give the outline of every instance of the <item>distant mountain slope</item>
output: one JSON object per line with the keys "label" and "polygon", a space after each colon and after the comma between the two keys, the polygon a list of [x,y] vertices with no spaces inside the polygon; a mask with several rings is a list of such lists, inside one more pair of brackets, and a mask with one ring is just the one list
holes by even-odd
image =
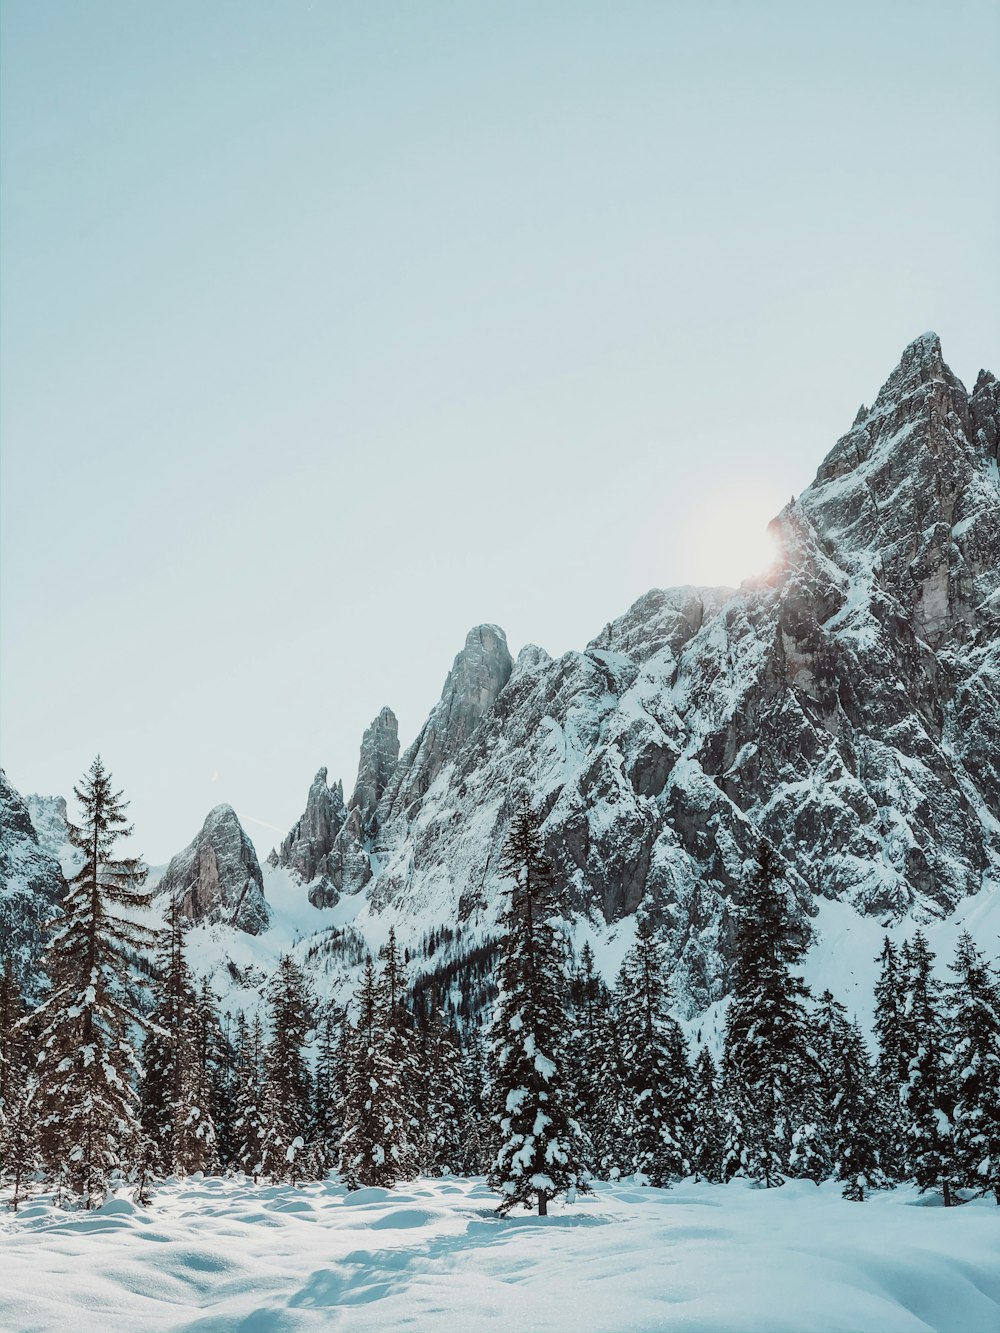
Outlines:
{"label": "distant mountain slope", "polygon": [[582,651],[552,660],[538,648],[525,649],[512,669],[501,630],[473,630],[420,737],[401,758],[367,828],[371,876],[359,925],[388,913],[406,930],[451,921],[483,926],[494,916],[499,885],[495,862],[516,794],[523,786],[544,813],[549,852],[570,883],[573,907],[599,923],[612,924],[645,903],[670,927],[685,993],[698,1008],[720,994],[724,982],[731,902],[738,898],[744,864],[763,835],[780,850],[805,911],[818,896],[848,901],[860,912],[894,916],[916,906],[941,916],[999,872],[1000,858],[1000,489],[997,472],[998,392],[994,377],[982,374],[970,396],[944,364],[936,336],[915,340],[875,400],[827,456],[813,484],[773,521],[782,554],[771,573],[732,592],[686,588],[647,594]]}
{"label": "distant mountain slope", "polygon": [[[488,624],[472,629],[422,730],[401,756],[394,713],[384,708],[363,738],[357,782],[349,802],[322,768],[312,783],[303,816],[254,879],[254,912],[232,914],[247,884],[245,857],[220,857],[209,891],[187,893],[184,910],[197,925],[200,965],[250,982],[277,950],[293,946],[333,987],[348,979],[365,947],[377,947],[393,924],[420,963],[425,936],[448,933],[434,961],[456,960],[492,935],[503,885],[496,865],[514,804],[523,790],[542,813],[549,853],[566,880],[577,936],[594,940],[608,969],[623,950],[640,903],[663,921],[673,945],[678,1001],[690,1015],[709,1008],[725,991],[734,902],[738,903],[747,861],[764,837],[778,849],[804,915],[826,902],[869,922],[943,918],[987,885],[1000,885],[1000,391],[985,371],[969,394],[944,363],[938,338],[928,333],[911,344],[882,389],[822,462],[814,482],[772,522],[781,553],[770,573],[734,589],[681,588],[648,592],[582,650],[556,659],[530,645],[513,662],[502,629]],[[233,847],[246,838],[230,810]]]}
{"label": "distant mountain slope", "polygon": [[66,890],[66,882],[58,860],[41,846],[27,805],[0,768],[0,968],[9,957],[31,988],[43,944],[43,924],[53,915]]}

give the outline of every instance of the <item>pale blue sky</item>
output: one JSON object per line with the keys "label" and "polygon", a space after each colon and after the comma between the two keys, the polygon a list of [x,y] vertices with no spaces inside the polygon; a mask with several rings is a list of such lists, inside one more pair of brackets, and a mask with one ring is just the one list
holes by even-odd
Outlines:
{"label": "pale blue sky", "polygon": [[756,531],[815,468],[915,335],[934,327],[960,377],[1000,366],[999,4],[972,0],[845,3],[302,3],[3,0],[2,760],[19,789],[66,793],[98,749],[132,800],[140,850],[160,862],[188,842],[213,804],[232,802],[263,852],[295,818],[320,764],[352,785],[361,730],[385,702],[398,711],[404,745],[416,734],[470,625],[497,621],[516,650],[532,640],[557,653],[584,643],[651,585],[740,580],[754,556],[733,530]]}

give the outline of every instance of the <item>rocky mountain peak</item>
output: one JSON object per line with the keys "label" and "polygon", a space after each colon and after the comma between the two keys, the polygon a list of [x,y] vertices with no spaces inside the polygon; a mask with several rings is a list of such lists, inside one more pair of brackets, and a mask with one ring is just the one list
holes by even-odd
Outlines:
{"label": "rocky mountain peak", "polygon": [[270,914],[264,895],[262,874],[253,847],[231,805],[221,804],[210,811],[201,830],[189,846],[171,860],[157,887],[157,895],[168,895],[177,903],[183,919],[193,924],[206,920],[224,922],[254,936],[267,928]]}
{"label": "rocky mountain peak", "polygon": [[1000,510],[995,461],[998,403],[989,380],[982,377],[974,402],[943,360],[937,335],[927,334],[912,342],[880,391],[870,412],[836,443],[799,501],[827,553],[860,584],[875,586],[896,603],[918,639],[936,648],[950,641],[965,641],[996,592],[1000,573]]}
{"label": "rocky mountain peak", "polygon": [[341,781],[328,785],[326,768],[322,766],[317,773],[308,791],[304,813],[282,843],[277,858],[277,863],[293,870],[306,882],[310,882],[320,874],[323,861],[330,851],[347,815]]}
{"label": "rocky mountain peak", "polygon": [[397,717],[389,707],[384,707],[365,731],[362,739],[357,780],[348,808],[358,811],[362,827],[371,829],[377,807],[398,763],[400,748]]}
{"label": "rocky mountain peak", "polygon": [[383,824],[424,794],[442,770],[466,744],[495,703],[510,679],[514,665],[503,630],[493,624],[482,624],[469,631],[463,648],[457,655],[445,682],[439,702],[432,711],[419,736],[400,760],[395,776],[386,793],[378,821]]}

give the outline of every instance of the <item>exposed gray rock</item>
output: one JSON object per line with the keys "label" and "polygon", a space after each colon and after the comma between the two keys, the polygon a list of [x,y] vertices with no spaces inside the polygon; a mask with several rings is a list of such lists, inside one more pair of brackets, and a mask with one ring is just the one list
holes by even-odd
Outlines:
{"label": "exposed gray rock", "polygon": [[845,899],[864,912],[896,914],[916,904],[941,915],[1000,871],[1000,488],[997,472],[998,400],[996,380],[983,373],[970,397],[945,364],[935,335],[915,340],[875,400],[824,460],[813,484],[774,521],[783,554],[770,574],[732,591],[683,588],[649,593],[580,652],[551,661],[532,649],[512,673],[500,630],[474,631],[427,723],[404,757],[381,805],[371,905],[424,921],[492,919],[501,889],[496,864],[520,781],[545,817],[547,848],[566,879],[573,907],[612,923],[645,901],[671,928],[681,990],[693,1009],[720,995],[725,983],[731,911],[745,878],[745,863],[764,835],[778,848],[805,913],[818,895]]}
{"label": "exposed gray rock", "polygon": [[4,772],[0,768],[0,965],[9,957],[31,990],[37,975],[37,967],[44,942],[43,924],[53,916],[68,887],[58,860],[41,847],[26,802],[9,782]]}
{"label": "exposed gray rock", "polygon": [[335,906],[342,892],[353,893],[364,887],[372,875],[368,849],[377,829],[377,808],[399,760],[398,722],[392,710],[385,706],[366,730],[362,740],[357,781],[348,807],[344,806],[341,783],[328,788],[325,769],[320,770],[310,789],[305,812],[283,843],[274,863],[291,868],[308,888],[309,901],[318,908]]}
{"label": "exposed gray rock", "polygon": [[374,832],[374,821],[377,808],[398,764],[400,748],[396,715],[385,706],[365,732],[362,740],[357,781],[348,808],[358,811],[361,827],[369,834]]}
{"label": "exposed gray rock", "polygon": [[158,896],[167,895],[177,903],[183,918],[193,924],[204,920],[228,923],[253,936],[267,928],[270,914],[264,895],[262,875],[254,849],[231,806],[223,804],[216,807],[209,813],[200,832],[188,847],[171,860],[156,890]]}
{"label": "exposed gray rock", "polygon": [[276,859],[277,864],[290,868],[307,884],[323,873],[324,863],[347,816],[341,781],[328,785],[326,767],[319,770],[309,789],[304,813],[282,843]]}
{"label": "exposed gray rock", "polygon": [[383,798],[378,815],[380,825],[405,812],[426,793],[445,765],[451,762],[473,735],[498,698],[511,675],[513,664],[503,631],[494,625],[480,625],[470,631],[464,646],[455,659],[439,700],[417,738],[400,760],[394,777]]}
{"label": "exposed gray rock", "polygon": [[24,797],[41,849],[58,861],[67,880],[71,878],[83,864],[84,857],[80,849],[73,846],[70,840],[67,802],[63,797],[29,794]]}

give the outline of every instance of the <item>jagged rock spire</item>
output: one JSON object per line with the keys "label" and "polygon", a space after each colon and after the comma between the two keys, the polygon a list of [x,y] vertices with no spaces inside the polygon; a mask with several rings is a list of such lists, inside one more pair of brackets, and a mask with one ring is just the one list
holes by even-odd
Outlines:
{"label": "jagged rock spire", "polygon": [[444,685],[439,702],[432,711],[419,736],[400,761],[396,775],[387,792],[380,818],[382,823],[423,795],[446,764],[452,761],[476,730],[510,678],[514,664],[502,628],[485,623],[470,630],[463,648],[457,655]]}
{"label": "jagged rock spire", "polygon": [[397,766],[400,748],[396,715],[388,706],[383,708],[364,733],[361,746],[357,781],[348,809],[358,811],[362,827],[370,829],[380,800]]}
{"label": "jagged rock spire", "polygon": [[346,817],[342,783],[338,781],[330,786],[327,781],[327,768],[319,769],[309,789],[304,812],[282,843],[277,858],[277,863],[292,870],[306,883],[313,881],[322,871],[322,864],[332,847]]}
{"label": "jagged rock spire", "polygon": [[232,807],[222,803],[209,813],[200,832],[188,847],[172,859],[156,890],[158,896],[169,895],[177,904],[183,918],[192,923],[208,920],[229,923],[253,936],[267,928],[270,916],[263,889],[263,879],[254,848]]}

